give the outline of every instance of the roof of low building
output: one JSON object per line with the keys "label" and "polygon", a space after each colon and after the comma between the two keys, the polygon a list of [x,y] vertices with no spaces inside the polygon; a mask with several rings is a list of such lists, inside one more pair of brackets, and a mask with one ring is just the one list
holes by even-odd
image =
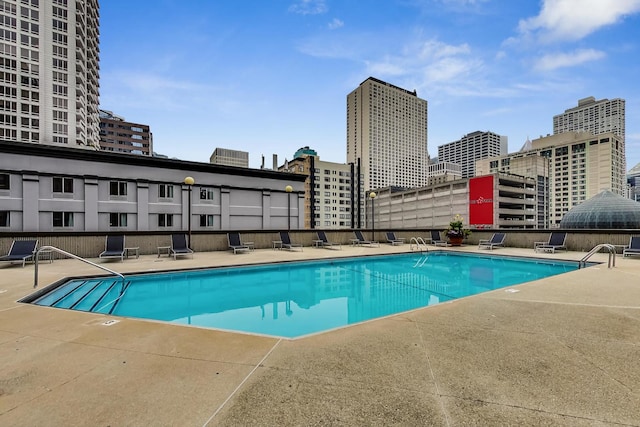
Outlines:
{"label": "roof of low building", "polygon": [[640,229],[640,203],[616,194],[608,190],[604,190],[581,204],[571,209],[564,216],[559,225],[560,228],[579,229]]}

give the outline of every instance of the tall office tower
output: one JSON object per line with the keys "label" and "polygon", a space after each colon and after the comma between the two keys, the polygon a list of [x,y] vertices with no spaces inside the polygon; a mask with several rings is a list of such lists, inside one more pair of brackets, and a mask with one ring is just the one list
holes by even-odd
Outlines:
{"label": "tall office tower", "polygon": [[461,166],[463,178],[470,178],[475,176],[475,162],[478,160],[497,156],[506,155],[508,151],[508,138],[488,131],[486,132],[477,131],[463,136],[460,140],[451,142],[438,147],[438,158],[440,162],[447,162],[456,163]]}
{"label": "tall office tower", "polygon": [[216,148],[210,157],[210,163],[213,164],[249,168],[249,153],[244,151],[228,149],[224,148]]}
{"label": "tall office tower", "polygon": [[354,164],[360,163],[360,168],[366,190],[392,186],[412,188],[423,186],[427,181],[428,154],[427,149],[427,101],[417,97],[416,91],[412,92],[374,78],[369,77],[347,96],[347,162]]}
{"label": "tall office tower", "polygon": [[43,144],[63,144],[67,146],[99,149],[99,48],[99,9],[98,0],[1,0],[0,8],[0,139]]}
{"label": "tall office tower", "polygon": [[[553,135],[571,131],[587,131],[594,135],[610,132],[614,133],[622,144],[622,154],[626,153],[625,148],[625,100],[618,98],[612,100],[604,99],[596,101],[593,96],[578,100],[578,106],[568,109],[562,114],[557,115],[553,117]],[[626,171],[626,156],[623,155],[622,171]]]}
{"label": "tall office tower", "polygon": [[153,141],[149,125],[127,122],[124,118],[106,110],[99,110],[100,122],[100,146],[101,150],[115,152],[126,153],[149,156],[153,156]]}

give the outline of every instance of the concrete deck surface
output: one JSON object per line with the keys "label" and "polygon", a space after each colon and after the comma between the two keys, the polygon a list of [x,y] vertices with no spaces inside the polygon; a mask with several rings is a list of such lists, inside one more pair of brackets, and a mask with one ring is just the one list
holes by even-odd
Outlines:
{"label": "concrete deck surface", "polygon": [[[605,264],[513,287],[518,293],[503,289],[300,339],[287,340],[123,318],[107,327],[104,323],[114,317],[21,304],[15,301],[33,292],[34,266],[0,266],[0,426],[302,426],[317,425],[392,426],[499,426],[514,425],[579,426],[640,425],[640,259],[616,257],[617,268],[607,269],[607,254],[597,254],[591,259]],[[236,255],[229,252],[196,253],[193,259],[174,260],[150,255],[104,265],[122,272],[144,271],[408,251],[410,246],[383,245],[379,248],[344,247],[341,251],[307,248],[302,252],[262,250]],[[40,287],[66,276],[98,273],[95,268],[74,260],[60,260],[39,266]],[[497,255],[516,255],[579,260],[585,253],[534,254],[532,249],[503,248],[492,251]],[[457,250],[477,251],[470,245]]]}

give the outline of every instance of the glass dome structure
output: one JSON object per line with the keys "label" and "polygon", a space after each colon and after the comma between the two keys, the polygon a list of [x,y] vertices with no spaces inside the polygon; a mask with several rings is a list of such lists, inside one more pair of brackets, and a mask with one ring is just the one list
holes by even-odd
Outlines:
{"label": "glass dome structure", "polygon": [[569,210],[564,216],[559,225],[560,228],[573,229],[640,229],[640,203],[616,194],[608,190],[604,190],[581,204]]}

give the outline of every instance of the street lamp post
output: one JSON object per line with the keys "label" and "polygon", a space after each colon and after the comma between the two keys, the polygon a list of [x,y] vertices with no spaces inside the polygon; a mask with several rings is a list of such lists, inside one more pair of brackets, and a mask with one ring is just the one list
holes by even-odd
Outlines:
{"label": "street lamp post", "polygon": [[285,190],[287,194],[288,206],[287,210],[288,218],[288,231],[290,231],[291,227],[291,206],[290,195],[293,190],[292,186],[288,184],[285,188]]}
{"label": "street lamp post", "polygon": [[191,243],[192,243],[191,236],[191,206],[192,202],[191,198],[192,192],[192,188],[195,182],[194,177],[188,176],[184,179],[184,183],[188,186],[188,247],[193,250]]}
{"label": "street lamp post", "polygon": [[373,192],[370,192],[369,196],[371,200],[372,223],[372,241],[375,241],[375,217],[374,200],[376,196],[376,193],[372,191]]}

